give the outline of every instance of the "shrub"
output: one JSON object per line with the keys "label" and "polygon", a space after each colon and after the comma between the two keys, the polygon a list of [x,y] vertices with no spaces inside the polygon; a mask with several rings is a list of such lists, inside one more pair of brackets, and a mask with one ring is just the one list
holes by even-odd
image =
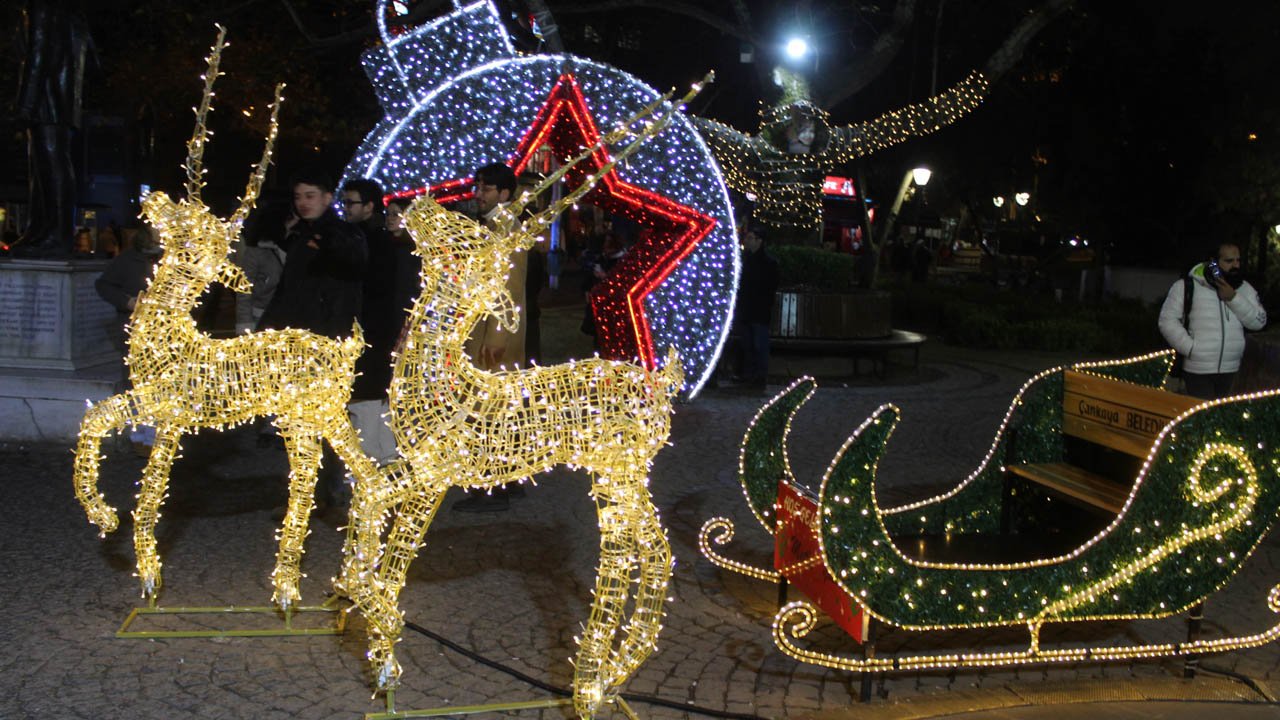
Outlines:
{"label": "shrub", "polygon": [[794,245],[769,246],[769,251],[779,262],[780,286],[785,289],[805,290],[819,292],[850,292],[856,289],[855,256],[829,251],[814,247]]}
{"label": "shrub", "polygon": [[1032,295],[1020,290],[1002,290],[987,286],[945,286],[913,284],[893,287],[894,322],[896,326],[939,334],[951,343],[975,347],[1115,354],[1143,352],[1164,346],[1156,327],[1158,309],[1130,300],[1110,300],[1099,304],[1060,303],[1047,296]]}

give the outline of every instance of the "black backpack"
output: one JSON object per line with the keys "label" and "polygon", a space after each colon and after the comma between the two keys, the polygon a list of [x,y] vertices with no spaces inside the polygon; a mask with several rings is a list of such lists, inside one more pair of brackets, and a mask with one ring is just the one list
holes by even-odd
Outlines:
{"label": "black backpack", "polygon": [[[1181,320],[1183,327],[1189,329],[1189,319],[1194,291],[1194,280],[1188,275],[1184,275],[1182,279],[1184,288],[1184,305]],[[1170,371],[1169,375],[1173,377],[1182,377],[1183,373],[1183,363],[1185,358],[1181,353],[1177,353],[1173,365]]]}

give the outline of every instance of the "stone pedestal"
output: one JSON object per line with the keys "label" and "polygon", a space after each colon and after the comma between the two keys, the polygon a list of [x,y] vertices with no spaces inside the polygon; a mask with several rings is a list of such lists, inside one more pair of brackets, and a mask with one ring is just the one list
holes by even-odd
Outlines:
{"label": "stone pedestal", "polygon": [[116,321],[116,311],[98,296],[93,284],[107,264],[105,260],[8,260],[0,262],[0,368],[24,368],[71,371],[117,362],[121,353],[114,345],[110,334]]}
{"label": "stone pedestal", "polygon": [[21,442],[55,443],[71,446],[75,441],[88,403],[100,401],[114,394],[121,375],[121,369],[113,364],[105,364],[88,370],[70,371],[53,371],[0,369],[0,442]]}
{"label": "stone pedestal", "polygon": [[110,396],[122,375],[120,353],[111,335],[117,322],[115,309],[98,296],[93,285],[108,262],[104,260],[4,260],[0,262],[0,441],[71,443],[75,438],[87,404]]}

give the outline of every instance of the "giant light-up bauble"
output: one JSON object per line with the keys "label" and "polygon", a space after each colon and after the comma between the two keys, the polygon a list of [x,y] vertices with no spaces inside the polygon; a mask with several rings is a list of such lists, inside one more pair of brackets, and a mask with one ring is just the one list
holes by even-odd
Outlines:
{"label": "giant light-up bauble", "polygon": [[[345,178],[368,177],[379,181],[391,196],[412,196],[429,191],[443,202],[467,196],[471,174],[481,165],[503,160],[519,171],[538,147],[546,143],[563,160],[591,142],[569,147],[561,133],[572,135],[583,126],[604,133],[661,96],[656,90],[621,70],[590,60],[562,55],[519,55],[513,48],[492,4],[486,0],[461,7],[437,20],[398,34],[386,25],[387,2],[377,3],[384,44],[365,53],[364,64],[386,116],[369,134],[346,169]],[[706,144],[683,115],[615,172],[617,181],[635,191],[605,199],[605,208],[633,216],[642,227],[675,214],[695,217],[679,251],[664,247],[652,253],[636,252],[630,267],[619,266],[613,281],[630,287],[636,310],[601,320],[626,325],[625,332],[640,336],[639,342],[613,352],[602,342],[603,353],[619,359],[639,358],[652,366],[661,364],[664,347],[676,347],[687,374],[686,396],[695,395],[712,371],[728,330],[739,269],[733,215],[723,180]],[[547,114],[565,111],[554,132],[542,133]]]}

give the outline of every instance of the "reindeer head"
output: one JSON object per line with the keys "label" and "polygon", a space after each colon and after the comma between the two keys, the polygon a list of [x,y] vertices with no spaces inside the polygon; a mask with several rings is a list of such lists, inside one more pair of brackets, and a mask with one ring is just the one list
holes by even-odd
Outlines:
{"label": "reindeer head", "polygon": [[[423,297],[434,297],[441,282],[460,286],[461,295],[469,300],[470,315],[494,314],[504,328],[514,332],[518,325],[518,308],[505,287],[512,252],[531,248],[539,236],[555,218],[587,194],[617,163],[638,150],[646,141],[665,129],[674,115],[715,76],[710,74],[675,105],[637,130],[632,128],[656,113],[675,93],[669,92],[644,108],[552,173],[537,186],[500,210],[494,219],[494,225],[507,231],[491,230],[470,219],[445,209],[429,196],[420,196],[404,214],[405,227],[415,241],[415,251],[423,260]],[[574,167],[603,149],[618,143],[628,136],[634,136],[632,141],[565,197],[522,223],[517,220],[524,208],[543,192],[555,185]]]}
{"label": "reindeer head", "polygon": [[450,285],[467,307],[459,308],[465,316],[476,318],[485,313],[494,314],[504,328],[513,333],[518,326],[518,309],[505,284],[512,252],[524,245],[517,232],[503,233],[482,226],[473,220],[444,208],[427,195],[417,198],[404,215],[405,227],[414,240],[416,253],[422,258],[422,298],[435,297],[443,284]]}
{"label": "reindeer head", "polygon": [[220,74],[218,68],[222,51],[226,47],[225,28],[218,26],[219,34],[209,57],[202,102],[196,110],[196,126],[192,137],[188,142],[188,155],[185,165],[187,198],[176,203],[163,192],[150,193],[143,201],[143,213],[149,223],[157,230],[164,255],[156,277],[166,272],[178,272],[188,280],[185,290],[200,293],[207,285],[218,282],[237,292],[245,293],[251,291],[251,283],[229,259],[232,245],[237,239],[244,220],[255,204],[268,169],[278,128],[278,115],[284,84],[277,86],[271,108],[270,125],[262,157],[255,167],[237,210],[226,221],[218,217],[202,202],[201,193],[204,183],[203,153],[211,135],[206,122],[212,105],[214,82]]}

